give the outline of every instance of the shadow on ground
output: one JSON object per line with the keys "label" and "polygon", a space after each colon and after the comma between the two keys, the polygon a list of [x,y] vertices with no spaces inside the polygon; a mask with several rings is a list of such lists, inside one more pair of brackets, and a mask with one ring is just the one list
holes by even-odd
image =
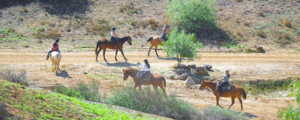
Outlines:
{"label": "shadow on ground", "polygon": [[64,71],[60,71],[57,75],[57,76],[65,78],[74,78],[70,76],[67,71],[63,70]]}
{"label": "shadow on ground", "polygon": [[130,68],[135,66],[139,66],[142,64],[140,63],[135,63],[137,64],[125,62],[110,63],[106,62],[107,63],[102,63],[100,62],[99,64],[112,67],[123,67]]}

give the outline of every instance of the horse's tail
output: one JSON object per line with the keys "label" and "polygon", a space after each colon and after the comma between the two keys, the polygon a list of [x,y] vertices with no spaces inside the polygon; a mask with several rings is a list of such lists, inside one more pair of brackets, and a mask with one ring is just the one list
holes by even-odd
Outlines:
{"label": "horse's tail", "polygon": [[166,81],[165,77],[162,77],[164,84],[165,90],[166,88]]}
{"label": "horse's tail", "polygon": [[[242,94],[244,99],[246,99],[246,93],[244,89],[242,87],[240,90]],[[241,94],[240,93],[240,95],[241,95]]]}
{"label": "horse's tail", "polygon": [[98,41],[96,45],[95,52],[96,56],[97,55],[98,47],[100,47],[101,41]]}
{"label": "horse's tail", "polygon": [[142,47],[152,40],[153,40],[153,37],[150,37],[146,42],[143,46],[142,44]]}

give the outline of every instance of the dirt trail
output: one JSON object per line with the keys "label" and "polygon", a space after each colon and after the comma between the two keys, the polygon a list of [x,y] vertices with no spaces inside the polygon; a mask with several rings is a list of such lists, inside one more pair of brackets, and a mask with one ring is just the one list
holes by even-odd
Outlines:
{"label": "dirt trail", "polygon": [[[114,51],[108,51],[106,57],[109,63],[105,63],[102,57],[102,51],[99,55],[98,64],[95,60],[95,52],[62,53],[61,68],[63,71],[56,77],[50,69],[51,62],[45,60],[45,53],[29,53],[7,52],[0,52],[0,67],[2,68],[27,69],[29,82],[34,86],[46,88],[50,88],[57,85],[74,86],[81,82],[88,83],[93,79],[100,83],[101,92],[109,92],[112,87],[125,85],[133,80],[129,79],[128,81],[122,81],[122,69],[128,67],[135,67],[139,66],[143,59],[147,58],[151,65],[153,72],[158,74],[162,74],[170,70],[171,65],[178,63],[174,60],[167,58],[165,54],[160,51],[159,53],[162,58],[157,59],[153,50],[150,57],[146,56],[146,51],[124,51],[128,61],[126,64],[121,54],[118,55],[119,63],[114,61]],[[232,80],[250,80],[274,78],[283,78],[289,76],[295,76],[299,77],[300,69],[300,54],[252,54],[240,53],[236,54],[230,53],[202,53],[198,58],[191,61],[184,60],[184,64],[194,64],[198,65],[207,64],[212,64],[214,72],[210,73],[211,77],[219,78],[223,75],[223,71],[227,69],[231,70]],[[277,119],[276,115],[279,110],[286,107],[289,104],[296,104],[291,98],[262,98],[248,97],[247,100],[243,100],[244,110],[248,115],[254,119]],[[183,99],[200,109],[201,108],[210,105],[215,105],[215,98],[211,92],[206,90],[202,91],[191,89],[186,89],[183,85],[184,81],[174,80],[167,80],[167,90],[168,94],[175,92]],[[229,98],[221,98],[220,104],[227,108],[231,103]],[[237,100],[232,109],[236,110],[240,110],[240,104]]]}

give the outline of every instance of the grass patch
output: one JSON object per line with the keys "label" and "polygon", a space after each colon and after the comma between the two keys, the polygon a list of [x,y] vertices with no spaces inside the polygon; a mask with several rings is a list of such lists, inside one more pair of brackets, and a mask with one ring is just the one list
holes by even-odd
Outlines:
{"label": "grass patch", "polygon": [[182,119],[186,120],[191,119],[201,119],[202,115],[195,107],[182,100],[175,97],[176,95],[165,96],[160,90],[158,91],[153,92],[150,87],[145,87],[140,91],[135,91],[132,86],[126,86],[128,87],[116,88],[112,91],[113,96],[111,97],[106,99],[105,102],[109,104],[121,106],[132,109],[144,112],[158,115],[168,117],[175,119]]}
{"label": "grass patch", "polygon": [[54,92],[60,93],[64,95],[70,96],[71,97],[75,97],[81,99],[97,102],[100,102],[101,100],[101,96],[98,91],[99,91],[99,85],[94,79],[89,85],[82,83],[80,83],[77,87],[73,88],[67,88],[61,85],[54,88]]}
{"label": "grass patch", "polygon": [[211,106],[203,109],[202,110],[205,115],[205,119],[210,120],[248,120],[248,118],[244,117],[243,116],[244,113],[232,110],[227,110],[223,108]]}
{"label": "grass patch", "polygon": [[14,29],[4,29],[0,30],[0,41],[12,41],[23,40],[27,40],[28,38],[29,37],[25,36],[22,34],[17,33]]}
{"label": "grass patch", "polygon": [[123,111],[117,111],[114,109],[109,108],[105,105],[92,103],[74,98],[75,97],[68,97],[64,95],[52,93],[48,92],[44,90],[39,90],[28,88],[27,87],[23,88],[20,85],[9,82],[0,79],[0,105],[3,104],[9,105],[10,108],[18,112],[13,115],[17,116],[21,119],[119,119],[133,120],[152,119],[159,119],[152,116],[130,113]]}
{"label": "grass patch", "polygon": [[27,71],[25,70],[21,70],[21,72],[19,74],[17,73],[12,69],[5,69],[1,71],[0,72],[0,79],[4,79],[11,82],[16,83],[27,86],[29,85],[28,81],[26,77]]}

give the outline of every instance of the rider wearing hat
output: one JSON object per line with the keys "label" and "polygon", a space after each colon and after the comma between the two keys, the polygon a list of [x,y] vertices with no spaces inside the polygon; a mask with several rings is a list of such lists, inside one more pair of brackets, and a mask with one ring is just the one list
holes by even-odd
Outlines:
{"label": "rider wearing hat", "polygon": [[111,34],[111,38],[109,39],[113,40],[116,46],[117,49],[118,41],[119,41],[117,36],[115,32],[116,28],[117,27],[112,27]]}
{"label": "rider wearing hat", "polygon": [[58,42],[59,42],[59,38],[58,38],[54,40],[51,50],[49,50],[47,55],[46,60],[50,59],[49,58],[49,56],[52,51],[56,51],[60,52]]}

